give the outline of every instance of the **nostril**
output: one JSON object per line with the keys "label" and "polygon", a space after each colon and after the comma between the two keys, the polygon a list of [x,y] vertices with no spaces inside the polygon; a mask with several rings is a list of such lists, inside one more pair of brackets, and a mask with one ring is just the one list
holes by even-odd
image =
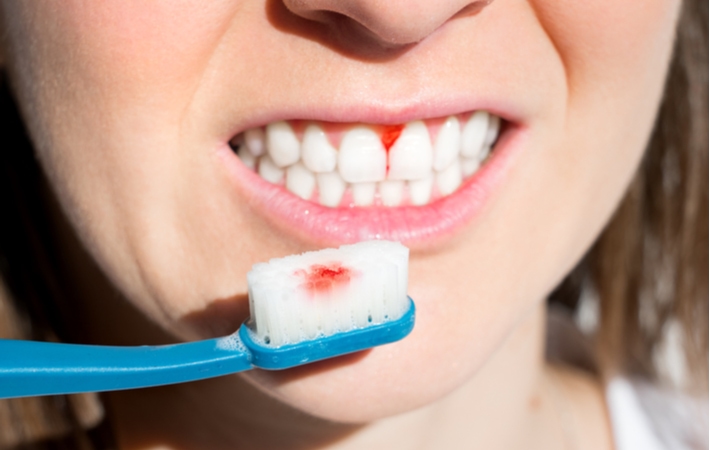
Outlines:
{"label": "nostril", "polygon": [[384,48],[397,48],[420,42],[450,20],[454,18],[476,14],[491,2],[490,0],[473,1],[469,0],[389,0],[385,2],[377,0],[283,0],[283,4],[291,14],[326,26],[331,36],[336,37],[339,42],[346,42],[351,46],[354,40],[368,46],[373,41]]}
{"label": "nostril", "polygon": [[482,10],[493,2],[493,0],[479,0],[465,6],[455,14],[452,18],[458,18],[467,16],[471,16],[477,14]]}

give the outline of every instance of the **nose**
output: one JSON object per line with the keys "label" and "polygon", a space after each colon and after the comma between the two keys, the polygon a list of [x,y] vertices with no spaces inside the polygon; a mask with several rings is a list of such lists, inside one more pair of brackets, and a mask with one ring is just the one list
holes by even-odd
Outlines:
{"label": "nose", "polygon": [[329,27],[331,32],[341,35],[345,33],[350,34],[358,32],[369,37],[385,48],[395,48],[420,42],[450,20],[463,15],[475,14],[493,0],[283,0],[286,7],[294,14],[306,19],[324,24]]}

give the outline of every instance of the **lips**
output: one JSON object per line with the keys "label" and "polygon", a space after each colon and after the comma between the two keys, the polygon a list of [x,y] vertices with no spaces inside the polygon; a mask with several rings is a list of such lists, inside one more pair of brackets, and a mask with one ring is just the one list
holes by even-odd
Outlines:
{"label": "lips", "polygon": [[467,221],[479,209],[505,164],[505,142],[520,134],[515,126],[484,110],[433,119],[412,121],[402,125],[350,124],[309,121],[278,121],[244,131],[230,140],[231,152],[229,163],[238,185],[255,210],[277,227],[319,243],[334,244],[381,238],[402,241],[410,244],[448,234]]}

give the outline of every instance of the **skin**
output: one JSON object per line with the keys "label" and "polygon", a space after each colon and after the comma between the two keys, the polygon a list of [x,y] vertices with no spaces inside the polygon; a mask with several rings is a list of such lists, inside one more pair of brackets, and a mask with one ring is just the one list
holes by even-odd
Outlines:
{"label": "skin", "polygon": [[65,272],[87,340],[100,343],[143,344],[202,338],[232,332],[245,315],[246,273],[255,262],[319,247],[317,242],[283,232],[253,212],[214,150],[260,118],[304,101],[315,109],[328,102],[400,114],[443,92],[509,100],[526,131],[525,142],[483,210],[467,226],[433,245],[412,248],[409,294],[417,301],[418,323],[411,336],[399,343],[332,363],[278,374],[258,372],[172,387],[113,394],[107,398],[122,448],[382,448],[388,441],[399,448],[567,448],[611,448],[600,384],[576,372],[547,367],[542,354],[545,297],[591,245],[610,217],[640,161],[661,96],[679,4],[676,0],[618,1],[613,3],[498,0],[486,6],[461,0],[436,1],[315,0],[271,1],[159,1],[89,2],[2,2],[5,62],[56,204],[57,245],[67,257]]}

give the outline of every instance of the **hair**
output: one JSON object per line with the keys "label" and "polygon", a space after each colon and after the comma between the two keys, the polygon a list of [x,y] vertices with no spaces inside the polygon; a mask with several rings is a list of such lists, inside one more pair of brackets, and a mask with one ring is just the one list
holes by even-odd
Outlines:
{"label": "hair", "polygon": [[665,94],[645,158],[626,196],[606,230],[592,250],[592,272],[601,302],[601,317],[598,344],[598,355],[604,366],[617,367],[627,373],[658,378],[653,365],[654,348],[680,324],[691,376],[686,382],[688,386],[707,390],[708,348],[708,26],[708,2],[686,2],[684,16],[678,29],[678,43],[670,69]]}
{"label": "hair", "polygon": [[[645,155],[626,194],[609,223],[586,256],[551,296],[551,300],[577,309],[584,290],[592,290],[598,300],[598,325],[594,333],[595,355],[598,369],[607,377],[619,373],[665,383],[682,383],[685,389],[700,392],[707,392],[708,347],[708,3],[701,1],[685,1],[679,21],[674,52],[667,77],[665,91]],[[660,352],[681,343],[684,352],[685,374],[668,374],[660,359]]]}
{"label": "hair", "polygon": [[[684,1],[663,98],[645,156],[625,196],[608,225],[579,264],[550,296],[550,302],[578,310],[585,292],[593,292],[598,304],[598,324],[590,339],[594,347],[596,368],[603,377],[618,373],[645,378],[657,383],[665,380],[656,355],[671,338],[681,340],[688,367],[684,388],[707,393],[708,353],[708,3],[702,0]],[[0,210],[5,211],[0,226],[0,338],[48,340],[66,339],[67,334],[59,307],[64,290],[56,269],[62,258],[54,252],[47,214],[47,183],[34,157],[33,150],[3,75],[0,105],[5,120],[1,125],[3,140],[11,144],[0,153]],[[37,449],[98,449],[113,448],[109,424],[98,395],[85,394],[0,400],[0,448]]]}

